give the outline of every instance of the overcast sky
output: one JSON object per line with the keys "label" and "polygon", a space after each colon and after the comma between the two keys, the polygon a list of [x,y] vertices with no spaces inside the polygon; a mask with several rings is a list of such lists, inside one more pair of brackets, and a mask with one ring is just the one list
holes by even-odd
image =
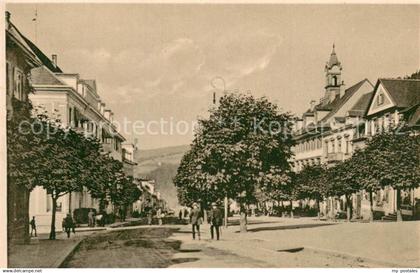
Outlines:
{"label": "overcast sky", "polygon": [[[397,77],[412,73],[420,67],[419,34],[420,10],[418,6],[376,5],[219,5],[88,4],[10,4],[6,7],[12,14],[11,20],[27,37],[35,41],[35,25],[32,20],[37,6],[37,44],[47,55],[58,54],[58,65],[66,72],[80,73],[81,77],[88,79],[96,79],[100,96],[114,112],[117,120],[141,120],[147,123],[154,120],[193,121],[199,116],[203,116],[211,104],[214,86],[222,91],[223,85],[219,77],[224,79],[226,88],[269,98],[285,110],[300,114],[308,108],[311,99],[319,100],[324,92],[324,66],[335,42],[337,55],[343,66],[343,79],[347,87],[367,77],[374,84],[378,77]],[[140,148],[145,149],[191,143],[192,135],[134,135],[126,133],[128,140],[138,139]]]}

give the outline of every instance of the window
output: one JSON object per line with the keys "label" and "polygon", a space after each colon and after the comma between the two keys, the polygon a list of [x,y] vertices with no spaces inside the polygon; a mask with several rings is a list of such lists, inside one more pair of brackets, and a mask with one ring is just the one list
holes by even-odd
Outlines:
{"label": "window", "polygon": [[23,74],[19,69],[15,68],[14,71],[15,72],[14,75],[14,97],[19,100],[23,101],[25,99],[24,94],[24,79]]}
{"label": "window", "polygon": [[385,94],[381,93],[378,95],[377,104],[378,106],[383,104],[384,102],[384,95]]}
{"label": "window", "polygon": [[385,114],[384,118],[383,116],[383,121],[382,125],[385,130],[387,130],[389,126],[390,120],[389,114]]}
{"label": "window", "polygon": [[337,84],[337,76],[333,76],[332,80],[332,84],[333,86],[337,86],[338,82]]}
{"label": "window", "polygon": [[70,106],[69,110],[68,123],[70,127],[72,124],[72,109]]}
{"label": "window", "polygon": [[377,120],[376,118],[372,120],[372,135],[376,135],[375,134],[377,130]]}
{"label": "window", "polygon": [[342,141],[340,140],[338,140],[338,152],[339,152],[343,151],[341,149],[342,145]]}
{"label": "window", "polygon": [[10,73],[9,71],[10,67],[9,63],[6,63],[6,94],[11,94],[9,93],[10,91]]}
{"label": "window", "polygon": [[62,202],[61,201],[57,201],[56,212],[62,212]]}
{"label": "window", "polygon": [[345,153],[348,154],[349,152],[349,141],[347,138],[346,140]]}
{"label": "window", "polygon": [[51,200],[52,202],[51,197],[47,192],[46,197],[46,212],[47,212],[51,211]]}

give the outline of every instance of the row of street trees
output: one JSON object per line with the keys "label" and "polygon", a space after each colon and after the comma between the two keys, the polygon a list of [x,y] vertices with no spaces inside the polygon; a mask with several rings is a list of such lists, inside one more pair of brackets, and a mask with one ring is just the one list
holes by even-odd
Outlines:
{"label": "row of street trees", "polygon": [[265,98],[257,99],[251,96],[233,94],[229,94],[222,97],[218,108],[210,110],[210,117],[206,119],[200,119],[190,151],[185,154],[178,169],[174,182],[178,189],[178,196],[182,205],[189,205],[193,202],[200,202],[203,208],[207,208],[211,202],[223,200],[225,196],[238,202],[240,206],[241,222],[241,231],[246,231],[246,205],[256,203],[256,191],[261,191],[275,199],[282,198],[291,181],[291,169],[289,161],[292,155],[291,148],[293,144],[291,133],[291,115],[287,113],[281,113],[277,107]]}
{"label": "row of street trees", "polygon": [[351,158],[339,163],[328,169],[324,166],[309,166],[297,175],[296,191],[299,198],[308,198],[314,200],[321,201],[328,197],[335,197],[346,196],[347,206],[347,216],[349,220],[352,214],[352,205],[351,198],[352,194],[362,190],[369,192],[370,208],[371,214],[370,218],[373,219],[373,193],[387,186],[390,186],[397,191],[397,219],[402,220],[400,207],[401,203],[401,190],[412,190],[419,187],[420,179],[420,135],[416,134],[404,127],[399,127],[388,130],[384,130],[367,141],[367,145],[365,149],[356,151]]}
{"label": "row of street trees", "polygon": [[108,154],[103,152],[100,142],[94,137],[78,132],[71,128],[64,128],[61,124],[59,118],[51,118],[47,116],[47,112],[38,111],[34,118],[31,114],[32,106],[28,103],[24,103],[14,100],[14,114],[7,124],[7,133],[8,177],[9,183],[14,183],[25,186],[29,191],[38,186],[43,187],[52,198],[52,213],[50,239],[55,239],[55,221],[58,198],[68,193],[81,191],[85,187],[93,197],[100,200],[100,210],[104,210],[105,203],[109,200],[124,210],[141,195],[140,191],[133,182],[133,178],[124,174],[122,163],[114,159]]}
{"label": "row of street trees", "polygon": [[366,149],[357,151],[353,157],[328,169],[324,166],[309,166],[297,174],[292,172],[290,162],[293,154],[291,148],[294,143],[291,133],[292,116],[288,113],[281,113],[277,107],[265,98],[257,99],[251,96],[234,94],[228,94],[221,98],[218,108],[210,110],[210,118],[200,119],[191,148],[183,157],[174,181],[178,191],[178,197],[181,204],[190,205],[194,202],[200,202],[204,210],[212,202],[222,200],[226,195],[239,203],[241,214],[241,231],[246,231],[246,205],[269,200],[278,202],[308,199],[317,201],[318,205],[328,197],[346,196],[348,207],[348,218],[352,214],[351,199],[353,194],[364,188],[371,196],[371,211],[373,212],[372,193],[388,184],[398,191],[405,189],[413,189],[419,186],[420,176],[420,137],[405,130],[392,130],[378,134],[368,141]]}

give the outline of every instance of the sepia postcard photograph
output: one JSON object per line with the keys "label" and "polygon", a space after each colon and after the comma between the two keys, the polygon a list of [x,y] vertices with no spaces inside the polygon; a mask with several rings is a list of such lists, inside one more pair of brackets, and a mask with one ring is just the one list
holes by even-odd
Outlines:
{"label": "sepia postcard photograph", "polygon": [[93,269],[98,272],[111,268],[120,270],[158,268],[262,269],[323,271],[327,269],[415,273],[420,269],[420,2],[398,3],[354,3],[344,2],[310,3],[240,1],[156,2],[121,2],[7,1],[1,4],[5,34],[0,42],[3,53],[0,84],[1,95],[1,218],[2,272],[38,272],[68,268],[74,271]]}

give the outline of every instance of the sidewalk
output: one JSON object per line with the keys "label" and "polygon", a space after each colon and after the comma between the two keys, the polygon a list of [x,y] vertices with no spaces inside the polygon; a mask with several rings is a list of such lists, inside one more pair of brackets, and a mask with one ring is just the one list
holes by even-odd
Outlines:
{"label": "sidewalk", "polygon": [[92,233],[92,231],[83,232],[83,230],[76,230],[76,234],[72,233],[69,239],[66,234],[62,232],[58,232],[56,236],[57,240],[48,240],[49,234],[38,234],[38,237],[32,237],[29,245],[13,245],[10,249],[8,255],[8,268],[58,268],[77,247],[84,238]]}
{"label": "sidewalk", "polygon": [[[186,233],[177,235],[175,239],[181,240],[186,247],[209,247],[255,261],[248,265],[252,268],[256,261],[265,263],[265,267],[397,267],[418,267],[420,263],[420,222],[382,223],[347,223],[321,222],[314,219],[302,218],[298,219],[267,217],[250,218],[251,223],[248,227],[248,233],[242,234],[238,232],[240,226],[232,226],[222,229],[222,241],[209,241],[208,226],[201,227],[204,232],[201,241],[191,241],[191,234]],[[175,267],[201,267],[203,262],[196,262],[179,264]],[[183,231],[188,232],[190,227],[184,227]],[[235,266],[245,267],[246,263]],[[202,255],[197,255],[202,259]]]}

